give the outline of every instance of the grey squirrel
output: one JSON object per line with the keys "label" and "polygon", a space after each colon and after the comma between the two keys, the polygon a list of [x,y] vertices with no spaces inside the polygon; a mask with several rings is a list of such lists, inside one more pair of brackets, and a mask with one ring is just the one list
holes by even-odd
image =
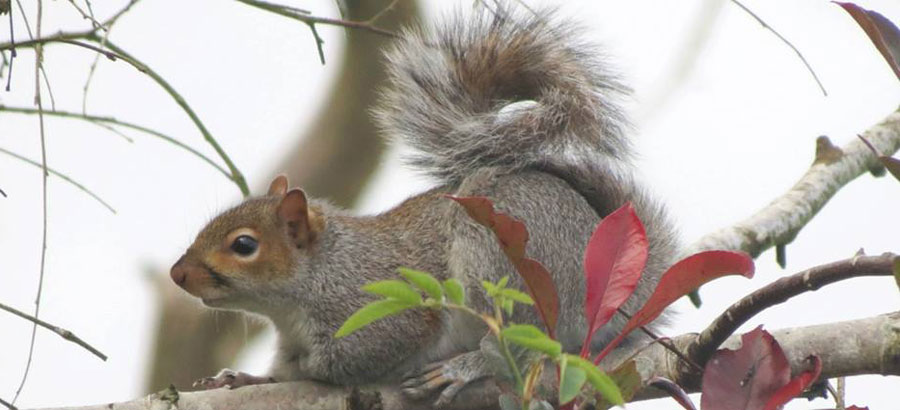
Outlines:
{"label": "grey squirrel", "polygon": [[[588,328],[582,315],[585,292],[582,255],[592,231],[601,218],[630,200],[644,223],[650,242],[650,258],[635,293],[622,308],[634,313],[649,296],[663,271],[677,254],[677,239],[663,209],[633,179],[630,144],[623,134],[627,124],[614,103],[626,91],[599,61],[599,52],[578,39],[578,26],[554,18],[552,12],[479,11],[467,16],[458,14],[432,31],[408,30],[386,55],[390,81],[374,114],[385,134],[419,151],[410,164],[439,180],[438,186],[376,216],[355,216],[289,187],[285,177],[275,178],[266,195],[247,200],[212,220],[170,271],[173,281],[212,308],[245,310],[269,318],[278,331],[278,347],[270,372],[263,377],[228,370],[199,384],[207,388],[307,379],[342,385],[401,385],[410,396],[448,404],[461,388],[492,373],[479,347],[487,329],[472,319],[422,308],[380,320],[346,337],[335,340],[334,333],[350,315],[375,298],[360,289],[372,281],[397,278],[398,266],[427,271],[441,279],[452,277],[463,282],[470,305],[478,311],[491,311],[480,282],[510,276],[510,287],[525,288],[490,231],[471,220],[463,208],[446,195],[488,197],[497,209],[524,222],[530,234],[526,254],[543,263],[552,275],[560,297],[560,318],[556,333],[565,350],[577,352]],[[619,314],[594,337],[595,350],[610,341],[626,322]],[[529,306],[516,306],[509,321],[541,325],[537,313]]]}

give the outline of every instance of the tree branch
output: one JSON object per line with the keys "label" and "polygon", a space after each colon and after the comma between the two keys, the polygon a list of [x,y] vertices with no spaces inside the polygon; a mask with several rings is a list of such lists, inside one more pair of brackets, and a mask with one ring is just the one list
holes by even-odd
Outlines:
{"label": "tree branch", "polygon": [[[428,408],[430,403],[407,403],[394,388],[386,388],[367,393],[345,388],[327,386],[310,381],[247,386],[232,390],[223,389],[185,393],[168,390],[127,402],[72,408],[65,410],[104,410],[112,408],[123,410],[135,410],[167,408],[175,404],[181,409],[201,409],[205,408],[260,410],[273,408],[305,410],[342,408],[351,409],[387,409],[400,410]],[[900,311],[895,313],[857,320],[774,331],[773,335],[784,350],[794,373],[804,369],[803,360],[810,354],[817,354],[823,361],[822,379],[863,374],[900,375],[900,350],[895,329],[900,328]],[[677,370],[678,357],[662,346],[654,343],[636,356],[637,367],[644,381],[654,376],[665,377],[679,384],[688,392],[699,392],[698,374],[686,375]],[[488,380],[462,390],[454,403],[454,409],[496,408],[500,391],[492,381]],[[666,396],[665,392],[645,387],[633,400],[644,400]],[[677,346],[684,348],[696,340],[697,334],[687,334],[671,339]],[[739,343],[739,336],[733,336],[723,345],[734,349]],[[847,338],[852,338],[854,343],[847,343]]]}
{"label": "tree branch", "polygon": [[892,276],[895,262],[900,260],[896,255],[888,253],[880,256],[859,256],[811,268],[790,276],[783,277],[741,299],[732,305],[706,328],[688,348],[687,355],[702,367],[719,346],[743,324],[758,313],[770,307],[784,302],[793,297],[805,292],[817,290],[823,286],[843,280],[863,276]]}
{"label": "tree branch", "polygon": [[[690,246],[687,255],[710,249],[739,250],[749,253],[754,258],[773,246],[789,244],[800,231],[840,188],[867,171],[879,166],[877,158],[860,140],[854,139],[842,148],[830,146],[826,139],[820,139],[819,145],[831,148],[817,150],[816,160],[805,174],[784,194],[750,217],[732,226],[708,234]],[[890,155],[900,149],[900,110],[893,113],[880,123],[866,131],[863,135],[884,155]]]}
{"label": "tree branch", "polygon": [[43,327],[57,334],[64,339],[80,346],[84,348],[105,362],[107,360],[107,356],[68,330],[59,327],[44,321],[1,303],[0,304],[0,309],[4,310],[15,315],[32,322],[36,325]]}
{"label": "tree branch", "polygon": [[[44,45],[54,43],[64,43],[74,45],[92,50],[102,54],[111,59],[120,59],[131,65],[150,78],[166,91],[170,96],[188,116],[202,135],[204,139],[216,152],[225,164],[228,169],[227,177],[237,186],[245,197],[249,195],[249,190],[245,178],[203,123],[181,94],[176,91],[164,78],[125,50],[119,47],[104,36],[99,36],[98,31],[109,27],[120,17],[134,6],[139,0],[132,0],[127,5],[101,24],[89,30],[77,32],[61,33],[45,37],[38,36],[28,41],[15,43],[0,43],[0,51],[8,49],[34,47],[37,51]],[[76,40],[85,40],[100,44],[99,48]]]}
{"label": "tree branch", "polygon": [[391,8],[393,4],[381,11],[372,18],[366,21],[354,21],[315,16],[308,13],[288,6],[284,6],[259,0],[236,0],[247,5],[254,7],[309,24],[311,27],[316,24],[322,24],[363,30],[382,35],[394,38],[399,37],[396,33],[375,26],[371,24],[380,17],[383,12]]}
{"label": "tree branch", "polygon": [[43,167],[41,162],[35,161],[0,147],[0,153],[5,154],[39,168],[44,172],[45,168],[48,173],[56,176],[67,182],[88,195],[97,201],[112,213],[115,214],[117,213],[115,209],[98,195],[80,183],[69,177],[68,176],[49,167]]}
{"label": "tree branch", "polygon": [[[863,319],[786,329],[771,332],[784,350],[794,375],[803,370],[805,357],[815,353],[822,361],[823,367],[820,380],[832,378],[867,374],[890,375],[900,376],[900,342],[896,331],[900,326],[900,311]],[[662,346],[653,345],[638,355],[637,365],[643,381],[655,375],[672,379],[689,392],[699,392],[702,375],[683,371],[686,367],[678,365],[678,358]],[[638,393],[634,400],[642,400],[666,396],[663,392],[645,389]],[[673,341],[677,346],[686,347],[695,342],[698,336],[694,334],[678,336]],[[734,335],[723,344],[722,348],[735,349],[740,345],[740,336]]]}
{"label": "tree branch", "polygon": [[[225,176],[226,178],[231,179],[231,177],[227,170],[222,167],[207,156],[172,137],[155,130],[139,125],[117,119],[113,117],[99,116],[56,110],[44,110],[42,114],[52,116],[84,120],[99,125],[108,124],[131,129],[145,133],[161,139],[187,151],[210,165]],[[37,110],[23,107],[11,107],[0,104],[0,113],[4,112],[24,114],[37,114]]]}
{"label": "tree branch", "polygon": [[738,0],[731,0],[732,3],[736,5],[756,20],[764,28],[770,31],[784,43],[794,51],[810,73],[825,97],[829,96],[827,92],[817,75],[811,66],[800,51],[788,40],[777,31],[766,23],[762,18],[752,11]]}
{"label": "tree branch", "polygon": [[[216,152],[225,164],[229,171],[229,177],[238,187],[244,196],[249,196],[249,189],[243,175],[232,161],[228,155],[209,131],[193,109],[186,101],[184,97],[161,76],[142,62],[138,60],[123,49],[119,47],[110,40],[106,39],[105,46],[131,63],[165,90],[176,103],[188,116],[202,135],[204,139]],[[88,39],[95,42],[100,43],[105,40],[94,33],[89,36]]]}

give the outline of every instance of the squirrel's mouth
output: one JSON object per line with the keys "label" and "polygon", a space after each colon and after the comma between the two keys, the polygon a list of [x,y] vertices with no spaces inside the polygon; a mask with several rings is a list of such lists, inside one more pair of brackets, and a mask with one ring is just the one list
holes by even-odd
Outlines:
{"label": "squirrel's mouth", "polygon": [[205,264],[201,264],[206,275],[202,285],[194,289],[187,290],[201,300],[206,305],[212,307],[219,307],[225,304],[228,300],[232,298],[233,289],[231,285],[231,281],[224,275],[214,270]]}
{"label": "squirrel's mouth", "polygon": [[208,266],[204,264],[204,267],[212,280],[213,280],[216,287],[229,287],[229,280],[222,274],[217,272]]}
{"label": "squirrel's mouth", "polygon": [[221,307],[225,305],[228,299],[227,295],[218,295],[214,297],[202,297],[200,298],[203,304],[209,307]]}

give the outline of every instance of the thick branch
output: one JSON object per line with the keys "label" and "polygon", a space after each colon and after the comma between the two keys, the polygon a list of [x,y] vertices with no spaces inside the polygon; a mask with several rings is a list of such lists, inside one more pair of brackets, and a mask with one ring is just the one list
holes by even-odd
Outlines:
{"label": "thick branch", "polygon": [[[785,329],[772,332],[790,362],[792,373],[796,374],[804,369],[804,359],[811,354],[817,355],[824,362],[820,379],[869,374],[900,376],[900,336],[896,329],[900,328],[900,311],[869,318],[804,327]],[[698,392],[702,375],[683,371],[685,367],[678,364],[680,359],[662,346],[654,345],[642,352],[637,358],[638,369],[643,380],[653,376],[666,377],[676,382],[689,392]],[[672,342],[684,349],[697,340],[698,335],[690,334],[674,338]],[[642,400],[663,397],[665,393],[651,389],[643,389],[634,400]],[[739,335],[733,335],[723,344],[722,348],[735,349],[740,345]]]}
{"label": "thick branch", "polygon": [[[734,225],[706,235],[691,246],[687,254],[713,249],[740,250],[745,251],[755,258],[770,247],[789,243],[837,191],[852,180],[869,170],[879,166],[877,158],[861,141],[855,139],[840,149],[820,150],[814,163],[798,182],[786,193],[752,216]],[[891,155],[900,148],[900,111],[895,111],[879,124],[866,131],[863,135],[884,155]]]}
{"label": "thick branch", "polygon": [[[900,311],[895,313],[857,320],[775,331],[773,335],[784,350],[795,373],[803,369],[803,360],[810,354],[817,354],[823,361],[822,379],[865,374],[900,375],[900,337],[895,329],[900,328]],[[374,394],[363,394],[343,388],[328,387],[312,382],[293,382],[242,387],[235,390],[222,389],[202,392],[182,393],[175,399],[179,409],[215,408],[220,409],[323,409],[341,408],[350,409],[409,409],[428,408],[427,404],[407,404],[393,389],[385,388]],[[678,357],[657,343],[640,353],[635,359],[644,381],[653,376],[666,377],[680,384],[689,392],[698,392],[699,374],[682,375],[677,369]],[[496,406],[499,391],[494,383],[486,382],[462,390],[458,408],[488,408]],[[72,408],[65,410],[140,409],[166,408],[173,403],[172,392],[162,392],[144,398],[122,403]],[[642,400],[663,397],[665,393],[652,389],[643,389],[634,400]],[[686,334],[671,340],[683,349],[696,340],[697,334]],[[723,345],[733,349],[739,345],[739,336],[733,336]]]}
{"label": "thick branch", "polygon": [[750,294],[732,305],[699,335],[696,341],[690,345],[687,351],[689,357],[697,363],[703,366],[721,344],[743,324],[758,313],[772,306],[782,303],[795,296],[808,291],[814,291],[828,284],[859,276],[892,276],[895,261],[899,258],[893,254],[885,254],[880,256],[860,256],[815,267],[780,279]]}

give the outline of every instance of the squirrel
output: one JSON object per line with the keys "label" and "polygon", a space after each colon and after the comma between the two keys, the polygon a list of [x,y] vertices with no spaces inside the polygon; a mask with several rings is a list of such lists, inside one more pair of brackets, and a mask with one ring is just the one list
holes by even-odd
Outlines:
{"label": "squirrel", "polygon": [[[377,321],[339,340],[333,337],[346,318],[375,298],[360,289],[369,282],[397,278],[399,266],[428,272],[440,279],[456,278],[463,284],[470,304],[477,311],[492,311],[480,283],[509,276],[510,286],[524,287],[491,231],[474,222],[449,195],[488,197],[497,209],[525,223],[530,235],[526,253],[549,270],[559,292],[558,338],[566,351],[577,352],[588,328],[582,316],[585,291],[582,254],[594,228],[603,217],[630,200],[645,225],[650,247],[648,264],[633,296],[622,307],[632,313],[649,297],[662,272],[677,254],[678,241],[665,211],[634,179],[630,144],[624,134],[628,124],[614,102],[628,92],[600,62],[600,52],[579,38],[578,25],[556,19],[553,12],[478,11],[467,15],[458,14],[431,30],[409,28],[386,54],[388,85],[373,113],[384,134],[417,150],[409,163],[438,180],[437,187],[409,198],[385,213],[359,217],[289,187],[285,176],[275,178],[265,195],[248,199],[210,221],[171,270],[172,281],[210,307],[248,311],[269,318],[278,332],[277,350],[269,374],[260,377],[227,370],[198,382],[206,388],[309,379],[340,385],[397,385],[413,399],[433,399],[437,405],[450,403],[462,387],[493,374],[479,346],[487,331],[483,323],[451,313],[418,308]],[[595,335],[593,349],[599,349],[614,337],[627,320],[619,314]],[[516,305],[509,321],[542,326],[533,307]]]}

